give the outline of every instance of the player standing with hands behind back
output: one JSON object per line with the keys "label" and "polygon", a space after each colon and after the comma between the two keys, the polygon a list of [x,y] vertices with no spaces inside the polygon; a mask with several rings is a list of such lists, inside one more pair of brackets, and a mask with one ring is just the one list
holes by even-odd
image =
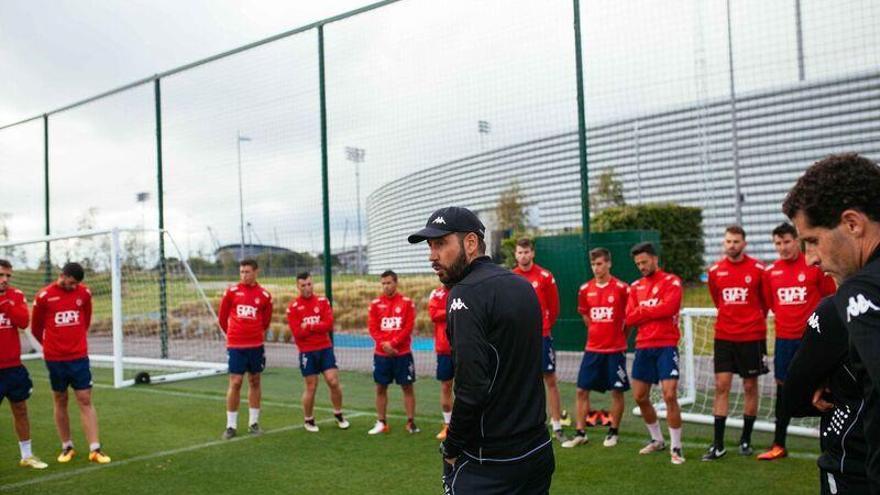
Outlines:
{"label": "player standing with hands behind back", "polygon": [[265,368],[264,340],[266,331],[271,323],[273,305],[271,295],[256,282],[259,271],[257,261],[247,258],[239,263],[240,282],[227,290],[221,302],[218,318],[222,330],[226,333],[229,364],[229,386],[227,392],[227,425],[222,437],[227,440],[236,436],[240,396],[244,375],[248,375],[249,434],[262,434],[259,424],[261,397],[261,374]]}

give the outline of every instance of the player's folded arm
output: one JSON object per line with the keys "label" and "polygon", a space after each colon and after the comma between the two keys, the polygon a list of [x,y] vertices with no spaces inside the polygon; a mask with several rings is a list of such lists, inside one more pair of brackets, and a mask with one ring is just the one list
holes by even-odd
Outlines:
{"label": "player's folded arm", "polygon": [[665,291],[659,302],[656,306],[645,306],[639,308],[641,316],[646,319],[653,319],[673,317],[679,313],[681,307],[682,293],[680,285],[670,285]]}
{"label": "player's folded arm", "polygon": [[783,389],[783,406],[790,416],[796,417],[819,416],[823,413],[815,408],[812,402],[815,391],[822,386],[833,373],[836,368],[845,360],[848,352],[847,345],[847,338],[845,330],[838,328],[834,328],[830,325],[822,327],[822,332],[818,332],[808,327],[800,346],[792,359]]}

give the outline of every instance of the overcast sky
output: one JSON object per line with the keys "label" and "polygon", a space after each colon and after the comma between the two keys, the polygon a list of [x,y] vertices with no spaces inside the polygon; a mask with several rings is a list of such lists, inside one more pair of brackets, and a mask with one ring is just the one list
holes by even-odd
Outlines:
{"label": "overcast sky", "polygon": [[[345,160],[345,146],[366,149],[361,171],[361,209],[370,194],[387,181],[470,154],[575,129],[577,123],[571,0],[403,0],[396,4],[329,26],[325,30],[333,244],[336,248],[355,244],[357,200],[353,163]],[[316,33],[312,31],[166,79],[162,81],[166,222],[184,249],[213,251],[208,226],[225,245],[239,240],[237,135],[250,139],[241,143],[245,218],[257,240],[313,251],[321,248],[320,147]],[[367,4],[356,0],[297,1],[167,0],[0,0],[0,125],[17,121],[170,68]],[[724,0],[581,0],[587,120],[590,125],[729,96],[727,19]],[[71,231],[91,207],[99,227],[156,223],[153,87],[146,85],[100,102],[50,117],[50,150],[53,232]],[[807,81],[878,69],[880,5],[876,0],[802,0],[803,47]],[[734,0],[731,19],[736,91],[741,94],[799,83],[793,0]],[[42,233],[42,124],[37,122],[0,132],[0,174],[13,174],[20,184],[0,207],[14,238]],[[491,134],[477,133],[478,120],[490,121]],[[150,192],[150,201],[139,206],[133,198],[139,192]]]}

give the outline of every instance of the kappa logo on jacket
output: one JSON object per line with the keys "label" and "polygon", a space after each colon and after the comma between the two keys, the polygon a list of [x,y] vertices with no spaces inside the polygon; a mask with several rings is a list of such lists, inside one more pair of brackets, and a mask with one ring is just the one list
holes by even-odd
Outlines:
{"label": "kappa logo on jacket", "polygon": [[876,306],[872,301],[868,299],[862,294],[857,294],[857,295],[849,298],[847,310],[847,322],[851,322],[852,318],[861,316],[868,312],[869,310],[880,311],[880,307]]}
{"label": "kappa logo on jacket", "polygon": [[819,318],[818,314],[814,312],[815,313],[812,313],[807,322],[810,327],[814,329],[817,333],[821,333],[820,327]]}
{"label": "kappa logo on jacket", "polygon": [[469,309],[461,299],[462,298],[455,298],[452,302],[449,307],[449,312],[465,309]]}

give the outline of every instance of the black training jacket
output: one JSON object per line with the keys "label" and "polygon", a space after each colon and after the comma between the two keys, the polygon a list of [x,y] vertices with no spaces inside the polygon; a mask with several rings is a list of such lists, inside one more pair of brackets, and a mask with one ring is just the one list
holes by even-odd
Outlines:
{"label": "black training jacket", "polygon": [[838,313],[849,331],[850,345],[850,357],[855,375],[862,382],[862,395],[865,400],[864,423],[864,431],[868,448],[866,470],[873,494],[880,494],[880,247],[870,257],[863,269],[845,281],[839,288],[834,300]]}
{"label": "black training jacket", "polygon": [[[820,443],[822,451],[817,464],[823,470],[847,476],[864,477],[867,446],[863,429],[865,406],[861,385],[852,369],[848,354],[849,342],[848,333],[836,310],[832,298],[828,297],[821,301],[808,321],[800,347],[791,362],[783,389],[783,407],[792,416],[820,416]],[[833,410],[823,414],[812,405],[813,393],[823,385],[831,392],[825,398],[836,406]]]}
{"label": "black training jacket", "polygon": [[471,262],[463,279],[450,290],[447,302],[447,334],[451,344],[455,370],[454,392],[455,397],[448,435],[444,445],[448,457],[456,457],[463,454],[479,462],[514,462],[549,444],[550,440],[546,426],[545,397],[541,366],[542,338],[542,316],[536,293],[528,281],[495,264],[486,256]]}

